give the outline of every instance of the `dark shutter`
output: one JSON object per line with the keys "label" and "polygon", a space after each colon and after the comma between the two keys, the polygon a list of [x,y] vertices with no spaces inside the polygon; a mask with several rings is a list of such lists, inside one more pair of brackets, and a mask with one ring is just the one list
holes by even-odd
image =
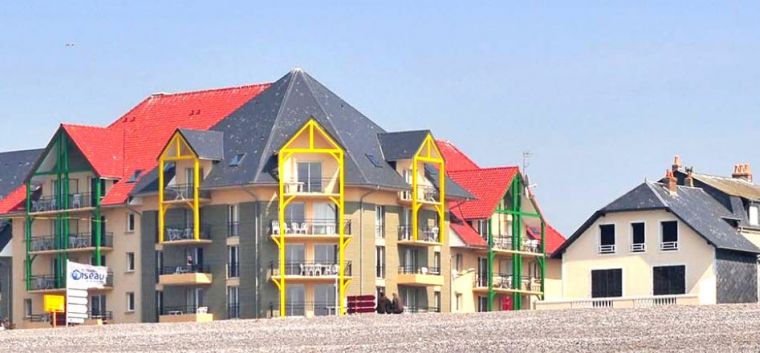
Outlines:
{"label": "dark shutter", "polygon": [[622,269],[611,269],[609,270],[592,270],[592,297],[595,298],[618,297],[622,297]]}
{"label": "dark shutter", "polygon": [[653,295],[668,295],[685,294],[685,266],[662,266],[653,268]]}

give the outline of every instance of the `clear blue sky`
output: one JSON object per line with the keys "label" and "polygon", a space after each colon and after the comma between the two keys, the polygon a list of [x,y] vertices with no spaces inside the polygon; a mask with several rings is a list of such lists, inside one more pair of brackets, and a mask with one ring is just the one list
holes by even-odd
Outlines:
{"label": "clear blue sky", "polygon": [[758,2],[703,4],[695,2],[600,2],[486,6],[479,8],[461,2],[386,3],[356,7],[308,2],[290,5],[258,5],[245,1],[213,5],[191,2],[149,1],[134,6],[129,2],[69,2],[61,3],[3,3],[0,7],[0,136],[0,150],[44,147],[60,121],[106,125],[152,92],[190,90],[275,80],[294,67],[301,67],[388,130],[432,128],[436,137],[452,140],[484,166],[519,164],[524,149],[534,154],[528,171],[549,220],[568,235],[592,213],[641,181],[660,177],[676,152],[698,171],[729,175],[733,162],[751,162],[760,175],[760,9]]}

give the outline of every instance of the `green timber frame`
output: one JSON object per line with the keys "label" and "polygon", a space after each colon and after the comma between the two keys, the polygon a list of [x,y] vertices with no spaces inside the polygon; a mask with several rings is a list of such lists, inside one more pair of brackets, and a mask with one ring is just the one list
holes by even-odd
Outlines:
{"label": "green timber frame", "polygon": [[[26,189],[25,216],[25,283],[27,292],[32,290],[32,265],[37,256],[32,254],[33,225],[36,218],[52,219],[54,223],[53,245],[56,251],[54,255],[56,259],[54,273],[55,288],[64,288],[66,284],[66,265],[68,256],[71,201],[70,194],[70,183],[69,174],[73,172],[80,172],[84,170],[70,170],[69,148],[74,145],[69,142],[69,136],[61,129],[57,134],[53,143],[56,154],[55,159],[55,166],[53,170],[40,172],[36,170],[25,182]],[[101,249],[103,228],[101,222],[101,200],[104,190],[103,179],[97,176],[90,180],[93,194],[91,197],[92,217],[89,224],[93,225],[91,232],[94,248],[93,263],[98,266],[102,265]],[[56,206],[54,210],[45,212],[44,216],[37,215],[32,208],[32,179],[36,176],[51,176],[55,178],[53,194]]]}
{"label": "green timber frame", "polygon": [[[512,216],[511,254],[512,266],[512,310],[523,310],[522,296],[526,294],[521,288],[523,264],[523,256],[521,249],[523,242],[522,232],[523,228],[523,218],[535,218],[540,222],[540,253],[537,257],[540,274],[540,299],[544,298],[544,286],[546,267],[545,234],[545,222],[543,216],[538,212],[522,212],[522,198],[524,191],[522,176],[518,174],[513,178],[508,194],[511,198],[510,207],[506,208],[498,206],[494,213]],[[487,229],[488,246],[487,259],[487,281],[488,291],[487,310],[492,312],[496,294],[493,281],[495,257],[494,242],[492,232],[491,218],[489,219]],[[530,195],[526,195],[528,199],[532,202]]]}

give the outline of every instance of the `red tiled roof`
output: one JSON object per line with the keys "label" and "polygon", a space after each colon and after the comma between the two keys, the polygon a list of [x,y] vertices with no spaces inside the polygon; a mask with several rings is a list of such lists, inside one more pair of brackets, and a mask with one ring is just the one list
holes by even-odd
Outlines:
{"label": "red tiled roof", "polygon": [[0,199],[0,214],[6,214],[11,212],[17,209],[22,206],[26,198],[26,187],[27,186],[23,185],[11,192],[3,198]]}
{"label": "red tiled roof", "polygon": [[487,243],[480,235],[471,225],[464,221],[460,212],[457,209],[453,208],[451,210],[452,215],[457,218],[456,220],[452,219],[450,223],[451,228],[467,246],[480,247],[486,247]]}
{"label": "red tiled roof", "polygon": [[269,83],[173,94],[155,94],[150,96],[105,129],[123,135],[123,168],[118,174],[122,182],[115,184],[103,200],[104,205],[124,203],[135,184],[128,184],[123,182],[137,170],[148,171],[156,166],[158,155],[176,129],[183,128],[202,130],[208,129],[269,87]]}
{"label": "red tiled roof", "polygon": [[452,171],[467,170],[478,169],[479,167],[476,163],[460,150],[451,142],[444,140],[436,140],[437,145],[442,154],[445,161],[446,171]]}
{"label": "red tiled roof", "polygon": [[[454,171],[449,170],[447,174],[451,179],[471,193],[477,199],[464,202],[452,207],[457,208],[464,220],[489,218],[495,210],[499,202],[506,193],[508,188],[514,177],[518,172],[518,167],[498,167],[494,168],[486,168]],[[446,164],[448,168],[448,160]]]}
{"label": "red tiled roof", "polygon": [[[545,231],[545,247],[546,253],[550,255],[560,247],[565,241],[565,237],[551,225],[547,224]],[[540,230],[532,227],[527,227],[526,232],[534,239],[540,240],[541,236],[540,234]]]}
{"label": "red tiled roof", "polygon": [[67,124],[63,124],[62,127],[70,137],[72,141],[84,155],[95,170],[95,173],[103,177],[114,178],[119,178],[124,174],[123,161],[123,146],[124,136],[121,130],[90,126]]}

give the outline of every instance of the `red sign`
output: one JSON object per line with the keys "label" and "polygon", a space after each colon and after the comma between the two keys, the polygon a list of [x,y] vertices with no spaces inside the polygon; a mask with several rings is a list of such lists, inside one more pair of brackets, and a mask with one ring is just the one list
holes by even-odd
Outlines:
{"label": "red sign", "polygon": [[375,307],[376,307],[374,295],[362,295],[358,296],[347,296],[347,310],[349,314],[362,313],[370,313],[375,312]]}

